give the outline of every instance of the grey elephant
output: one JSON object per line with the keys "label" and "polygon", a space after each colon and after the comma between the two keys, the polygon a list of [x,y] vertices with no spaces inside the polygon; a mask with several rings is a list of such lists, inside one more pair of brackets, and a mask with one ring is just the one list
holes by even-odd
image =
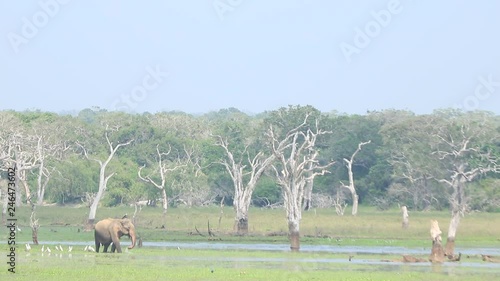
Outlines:
{"label": "grey elephant", "polygon": [[108,218],[100,221],[95,225],[95,249],[98,253],[101,243],[104,247],[103,252],[106,253],[111,243],[113,243],[111,248],[111,252],[115,253],[115,248],[118,253],[122,252],[120,244],[120,237],[126,235],[131,238],[132,244],[127,248],[131,249],[135,247],[136,241],[136,233],[135,228],[131,220],[127,218],[117,219]]}

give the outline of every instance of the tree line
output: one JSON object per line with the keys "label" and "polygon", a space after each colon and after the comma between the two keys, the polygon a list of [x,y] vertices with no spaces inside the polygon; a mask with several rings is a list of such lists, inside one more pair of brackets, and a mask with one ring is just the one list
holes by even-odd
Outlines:
{"label": "tree line", "polygon": [[[301,210],[313,207],[332,207],[341,215],[349,205],[355,215],[357,204],[372,204],[383,209],[399,204],[414,210],[451,209],[453,224],[458,225],[460,216],[469,211],[500,211],[500,184],[498,159],[500,155],[500,116],[484,111],[465,112],[451,109],[436,110],[431,114],[419,115],[403,110],[368,111],[365,115],[352,115],[335,112],[323,113],[311,106],[290,106],[252,115],[230,108],[195,116],[182,112],[165,112],[136,114],[121,112],[110,112],[96,107],[82,110],[74,115],[37,111],[0,111],[0,162],[2,172],[15,165],[19,176],[17,204],[29,203],[86,204],[94,214],[88,217],[92,220],[98,205],[111,206],[156,200],[165,213],[170,205],[203,206],[222,201],[235,207],[235,223],[239,232],[248,232],[248,207],[252,205],[262,207],[285,206],[290,232],[298,232]],[[1,184],[2,202],[6,202],[5,184]]]}

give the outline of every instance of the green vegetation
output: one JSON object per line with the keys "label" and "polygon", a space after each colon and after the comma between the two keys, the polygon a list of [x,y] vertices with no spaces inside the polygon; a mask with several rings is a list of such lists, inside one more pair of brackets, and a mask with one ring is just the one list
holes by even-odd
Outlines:
{"label": "green vegetation", "polygon": [[[30,165],[33,160],[39,158],[39,148],[45,155],[42,182],[49,176],[43,199],[31,198],[38,203],[80,204],[98,191],[99,167],[97,162],[85,159],[80,143],[94,158],[105,159],[110,151],[105,138],[105,131],[114,145],[133,139],[133,143],[118,150],[107,169],[107,174],[115,173],[108,183],[101,205],[110,207],[130,204],[140,200],[159,200],[162,191],[152,185],[140,180],[137,175],[138,168],[145,165],[143,175],[150,175],[158,183],[156,145],[164,153],[171,147],[171,152],[163,161],[168,166],[188,162],[193,165],[166,174],[165,184],[170,206],[184,205],[195,206],[219,203],[222,198],[226,205],[232,205],[234,190],[233,184],[224,167],[219,164],[225,157],[224,150],[216,145],[215,134],[227,138],[237,160],[246,158],[246,154],[240,154],[246,146],[251,155],[257,151],[270,154],[269,140],[265,135],[271,124],[281,134],[301,123],[306,113],[312,113],[308,126],[312,126],[316,117],[321,128],[332,133],[320,137],[316,145],[320,150],[319,160],[322,164],[333,159],[336,163],[329,168],[330,173],[315,178],[313,205],[323,203],[332,206],[332,199],[339,194],[342,201],[351,203],[350,195],[340,187],[340,181],[348,183],[347,171],[342,159],[351,157],[360,142],[372,141],[357,154],[353,170],[360,203],[384,209],[400,204],[408,206],[410,210],[440,210],[450,208],[450,188],[439,179],[449,179],[453,169],[451,165],[464,164],[471,170],[478,168],[489,171],[469,178],[464,196],[469,197],[468,208],[481,211],[500,211],[500,178],[491,165],[500,155],[500,117],[487,112],[463,112],[452,110],[442,110],[426,115],[416,115],[409,111],[388,110],[380,112],[369,112],[365,115],[350,115],[320,112],[311,106],[290,106],[252,116],[231,108],[196,116],[180,112],[166,112],[135,114],[111,112],[98,108],[84,109],[76,117],[38,111],[0,111],[0,167],[2,172],[14,162],[13,143],[19,144],[24,158],[18,159],[26,171],[21,183],[27,185],[33,195],[40,189],[39,182],[40,158]],[[281,202],[281,193],[271,169],[263,175],[252,198],[252,205],[264,206]],[[459,157],[455,164],[442,153],[454,151],[450,144],[460,145],[466,139],[471,150]],[[20,192],[23,203],[27,200],[25,192]],[[195,178],[193,170],[198,171]]]}

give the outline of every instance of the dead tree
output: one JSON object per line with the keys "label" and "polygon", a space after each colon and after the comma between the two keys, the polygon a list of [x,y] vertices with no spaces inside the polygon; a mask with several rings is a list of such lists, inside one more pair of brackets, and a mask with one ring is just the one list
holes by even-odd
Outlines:
{"label": "dead tree", "polygon": [[355,185],[354,182],[354,178],[352,168],[354,160],[354,158],[364,145],[371,143],[371,140],[370,140],[366,142],[362,142],[358,144],[358,148],[356,150],[349,159],[343,158],[345,159],[343,159],[348,169],[349,185],[346,185],[341,182],[342,186],[346,188],[351,192],[353,204],[352,209],[352,214],[353,216],[357,215],[358,209],[358,205],[359,197],[356,191]]}
{"label": "dead tree", "polygon": [[390,185],[388,192],[391,194],[405,198],[411,198],[413,203],[414,210],[430,208],[432,201],[437,201],[432,192],[431,188],[429,188],[429,181],[433,178],[425,171],[422,168],[418,163],[413,163],[405,153],[399,150],[398,152],[393,154],[389,160],[389,163],[393,166],[397,176],[397,182]]}
{"label": "dead tree", "polygon": [[268,132],[271,142],[272,151],[279,163],[272,166],[276,176],[278,184],[282,190],[288,225],[290,242],[292,251],[298,251],[300,248],[300,224],[304,192],[304,188],[307,180],[313,180],[315,176],[327,173],[326,168],[332,165],[333,161],[325,165],[320,165],[317,159],[319,152],[315,147],[316,140],[319,135],[330,133],[319,129],[317,120],[316,127],[314,131],[309,128],[305,130],[307,119],[309,115],[306,115],[304,122],[297,127],[287,132],[286,136],[281,140],[279,140],[272,125]]}
{"label": "dead tree", "polygon": [[49,159],[53,158],[57,158],[61,159],[64,152],[71,148],[64,142],[49,142],[43,132],[36,135],[37,140],[36,149],[35,155],[37,164],[38,171],[37,180],[37,205],[42,205],[44,198],[47,186],[54,171],[56,171],[55,167],[50,167],[47,163]]}
{"label": "dead tree", "polygon": [[341,195],[341,190],[339,189],[341,188],[337,189],[336,196],[334,200],[333,205],[335,208],[336,212],[338,216],[343,216],[345,212],[345,210],[348,204],[345,202],[344,197],[345,196]]}
{"label": "dead tree", "polygon": [[[24,132],[22,124],[14,115],[4,112],[0,112],[0,156],[1,164],[0,168],[2,171],[6,171],[10,168],[15,166],[17,175],[15,188],[16,198],[15,204],[20,207],[21,203],[21,187],[19,184],[20,180],[26,188],[28,186],[27,181],[23,182],[23,177],[26,173],[27,170],[31,170],[33,167],[33,153],[29,150],[32,146],[33,137]],[[29,189],[25,189],[26,193],[26,198],[30,198],[30,193]]]}
{"label": "dead tree", "polygon": [[434,155],[437,155],[439,160],[442,163],[445,176],[437,180],[449,188],[447,189],[452,191],[448,198],[451,208],[451,219],[449,227],[445,253],[448,258],[453,259],[454,255],[456,233],[460,222],[461,217],[465,215],[468,207],[466,195],[467,184],[488,173],[500,173],[500,166],[498,156],[482,142],[486,141],[490,127],[476,124],[471,121],[465,120],[458,126],[454,125],[460,129],[450,133],[448,126],[439,128],[438,132],[434,135],[438,141],[435,147]]}
{"label": "dead tree", "polygon": [[211,192],[208,183],[208,177],[203,171],[212,164],[203,165],[203,155],[199,146],[193,144],[190,146],[184,145],[184,154],[186,158],[185,160],[186,166],[181,169],[177,175],[176,187],[175,188],[178,193],[178,197],[177,201],[181,202],[190,208],[194,205],[203,206],[213,204],[218,194]]}
{"label": "dead tree", "polygon": [[160,152],[159,145],[156,146],[157,158],[157,173],[160,177],[160,182],[156,181],[149,175],[145,177],[141,176],[141,172],[145,165],[139,168],[138,173],[139,178],[145,182],[150,183],[161,191],[162,196],[162,200],[163,216],[165,216],[167,212],[168,206],[168,200],[165,187],[166,181],[166,175],[169,173],[186,166],[186,164],[181,164],[179,156],[177,159],[177,164],[174,165],[170,163],[166,163],[164,157],[168,156],[171,152],[171,148],[170,144],[167,152]]}
{"label": "dead tree", "polygon": [[403,218],[402,221],[402,226],[405,230],[406,229],[409,227],[409,217],[408,210],[406,206],[402,206],[401,209]]}
{"label": "dead tree", "polygon": [[[275,155],[266,156],[261,152],[256,153],[253,157],[251,156],[247,145],[243,150],[238,160],[234,157],[233,153],[230,149],[228,139],[221,136],[216,136],[217,140],[216,145],[223,148],[226,156],[224,160],[219,163],[225,167],[233,182],[234,188],[233,206],[235,211],[235,227],[239,235],[244,235],[248,233],[248,213],[251,201],[252,195],[258,181],[262,174],[274,159]],[[248,178],[249,179],[245,182],[244,178]],[[243,163],[245,158],[245,165]]]}
{"label": "dead tree", "polygon": [[107,166],[114,156],[117,150],[121,147],[128,145],[134,141],[132,139],[126,142],[120,143],[114,146],[113,145],[108,136],[107,129],[105,133],[105,137],[109,150],[109,154],[107,158],[103,161],[99,159],[88,156],[87,149],[77,141],[77,145],[81,147],[83,151],[84,155],[88,160],[92,160],[98,163],[100,167],[99,174],[99,182],[98,191],[93,200],[91,204],[86,228],[88,230],[92,229],[94,224],[97,209],[100,201],[107,187],[107,183],[110,178],[115,174],[114,172],[106,175],[106,170]]}
{"label": "dead tree", "polygon": [[23,185],[25,192],[27,204],[31,204],[31,198],[32,198],[27,176],[27,172],[28,172],[38,167],[38,163],[36,155],[33,150],[33,136],[25,134],[16,134],[14,140],[14,157],[10,162],[14,162],[17,170],[16,195],[16,206],[19,206],[21,203],[21,188],[19,182]]}

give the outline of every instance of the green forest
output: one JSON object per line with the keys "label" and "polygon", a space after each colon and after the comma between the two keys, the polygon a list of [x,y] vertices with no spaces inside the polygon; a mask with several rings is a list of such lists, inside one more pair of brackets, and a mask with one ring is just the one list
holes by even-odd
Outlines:
{"label": "green forest", "polygon": [[[18,188],[18,204],[91,205],[98,194],[100,184],[104,184],[100,206],[134,205],[140,202],[161,207],[163,190],[168,201],[168,207],[223,204],[233,206],[235,197],[235,181],[230,167],[242,169],[242,182],[250,182],[254,175],[250,169],[267,161],[249,199],[252,206],[270,208],[283,206],[283,191],[277,177],[284,165],[275,154],[276,140],[285,140],[293,130],[304,131],[296,138],[310,138],[306,131],[319,132],[313,144],[305,147],[308,152],[298,158],[309,159],[314,151],[314,165],[321,168],[317,176],[308,178],[313,192],[309,196],[305,190],[306,208],[335,208],[339,214],[348,213],[353,203],[353,195],[348,187],[351,183],[347,163],[351,163],[352,178],[359,204],[375,206],[381,210],[404,204],[411,210],[441,210],[450,208],[462,212],[479,211],[500,212],[500,116],[484,111],[467,112],[449,109],[435,111],[431,114],[418,115],[405,110],[389,110],[368,112],[363,115],[322,112],[310,106],[290,106],[249,116],[235,107],[198,115],[181,112],[136,113],[110,112],[96,107],[85,109],[73,115],[32,110],[20,112],[7,110],[0,112],[0,151],[2,202],[7,202],[6,172],[9,167],[16,167],[19,179]],[[283,150],[285,155],[295,148],[290,142]]]}

